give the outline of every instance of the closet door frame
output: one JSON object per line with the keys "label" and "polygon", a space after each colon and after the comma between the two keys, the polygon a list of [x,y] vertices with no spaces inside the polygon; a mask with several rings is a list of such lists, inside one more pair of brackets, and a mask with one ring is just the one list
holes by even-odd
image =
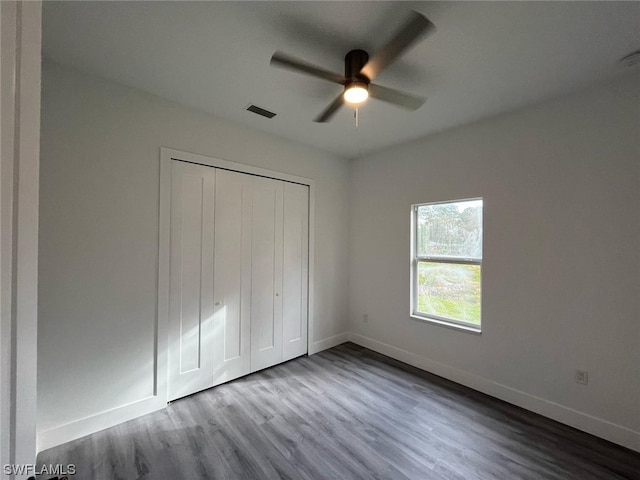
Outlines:
{"label": "closet door frame", "polygon": [[309,186],[308,278],[307,327],[307,352],[311,352],[313,325],[314,327],[314,269],[315,189],[314,180],[271,170],[164,147],[160,147],[160,155],[159,241],[158,278],[158,296],[157,319],[155,335],[156,355],[154,394],[166,399],[168,370],[167,351],[168,344],[170,269],[170,223],[171,201],[171,162],[175,160],[253,175]]}

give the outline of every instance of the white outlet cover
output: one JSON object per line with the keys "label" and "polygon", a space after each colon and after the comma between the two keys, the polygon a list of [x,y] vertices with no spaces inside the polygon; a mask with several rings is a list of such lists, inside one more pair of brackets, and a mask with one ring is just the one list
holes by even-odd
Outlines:
{"label": "white outlet cover", "polygon": [[575,370],[574,377],[576,382],[582,384],[587,385],[588,383],[588,372],[586,371],[579,370]]}

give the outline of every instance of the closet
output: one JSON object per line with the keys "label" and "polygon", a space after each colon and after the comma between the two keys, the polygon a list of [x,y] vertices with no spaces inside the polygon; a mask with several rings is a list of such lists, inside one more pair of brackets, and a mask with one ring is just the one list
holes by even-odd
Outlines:
{"label": "closet", "polygon": [[169,293],[168,398],[173,400],[307,353],[309,190],[307,185],[180,161],[171,160]]}

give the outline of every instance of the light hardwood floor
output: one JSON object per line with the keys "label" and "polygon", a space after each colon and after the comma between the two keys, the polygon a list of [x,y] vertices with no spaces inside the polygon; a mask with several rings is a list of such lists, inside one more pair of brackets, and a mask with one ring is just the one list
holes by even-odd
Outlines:
{"label": "light hardwood floor", "polygon": [[567,480],[640,479],[640,454],[623,448],[349,343],[309,357],[302,357],[174,402],[163,410],[40,453],[38,464],[76,464],[76,479],[287,479],[296,480],[349,479],[481,480],[550,479]]}

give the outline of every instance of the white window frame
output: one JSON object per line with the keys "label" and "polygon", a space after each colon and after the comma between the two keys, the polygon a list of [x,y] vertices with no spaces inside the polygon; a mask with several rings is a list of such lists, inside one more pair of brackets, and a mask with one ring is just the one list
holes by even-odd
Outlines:
{"label": "white window frame", "polygon": [[[411,257],[410,280],[411,284],[410,289],[411,293],[410,304],[410,317],[418,320],[436,324],[468,332],[480,334],[482,323],[482,311],[480,325],[459,320],[421,312],[418,311],[418,263],[422,261],[441,263],[447,263],[465,265],[479,265],[481,270],[481,283],[482,281],[482,258],[477,258],[430,256],[419,256],[417,252],[418,244],[417,212],[419,207],[427,205],[441,205],[471,201],[483,201],[483,197],[470,198],[433,202],[429,202],[411,205]],[[484,201],[483,203],[483,219],[484,217]],[[481,310],[483,304],[481,300]]]}

